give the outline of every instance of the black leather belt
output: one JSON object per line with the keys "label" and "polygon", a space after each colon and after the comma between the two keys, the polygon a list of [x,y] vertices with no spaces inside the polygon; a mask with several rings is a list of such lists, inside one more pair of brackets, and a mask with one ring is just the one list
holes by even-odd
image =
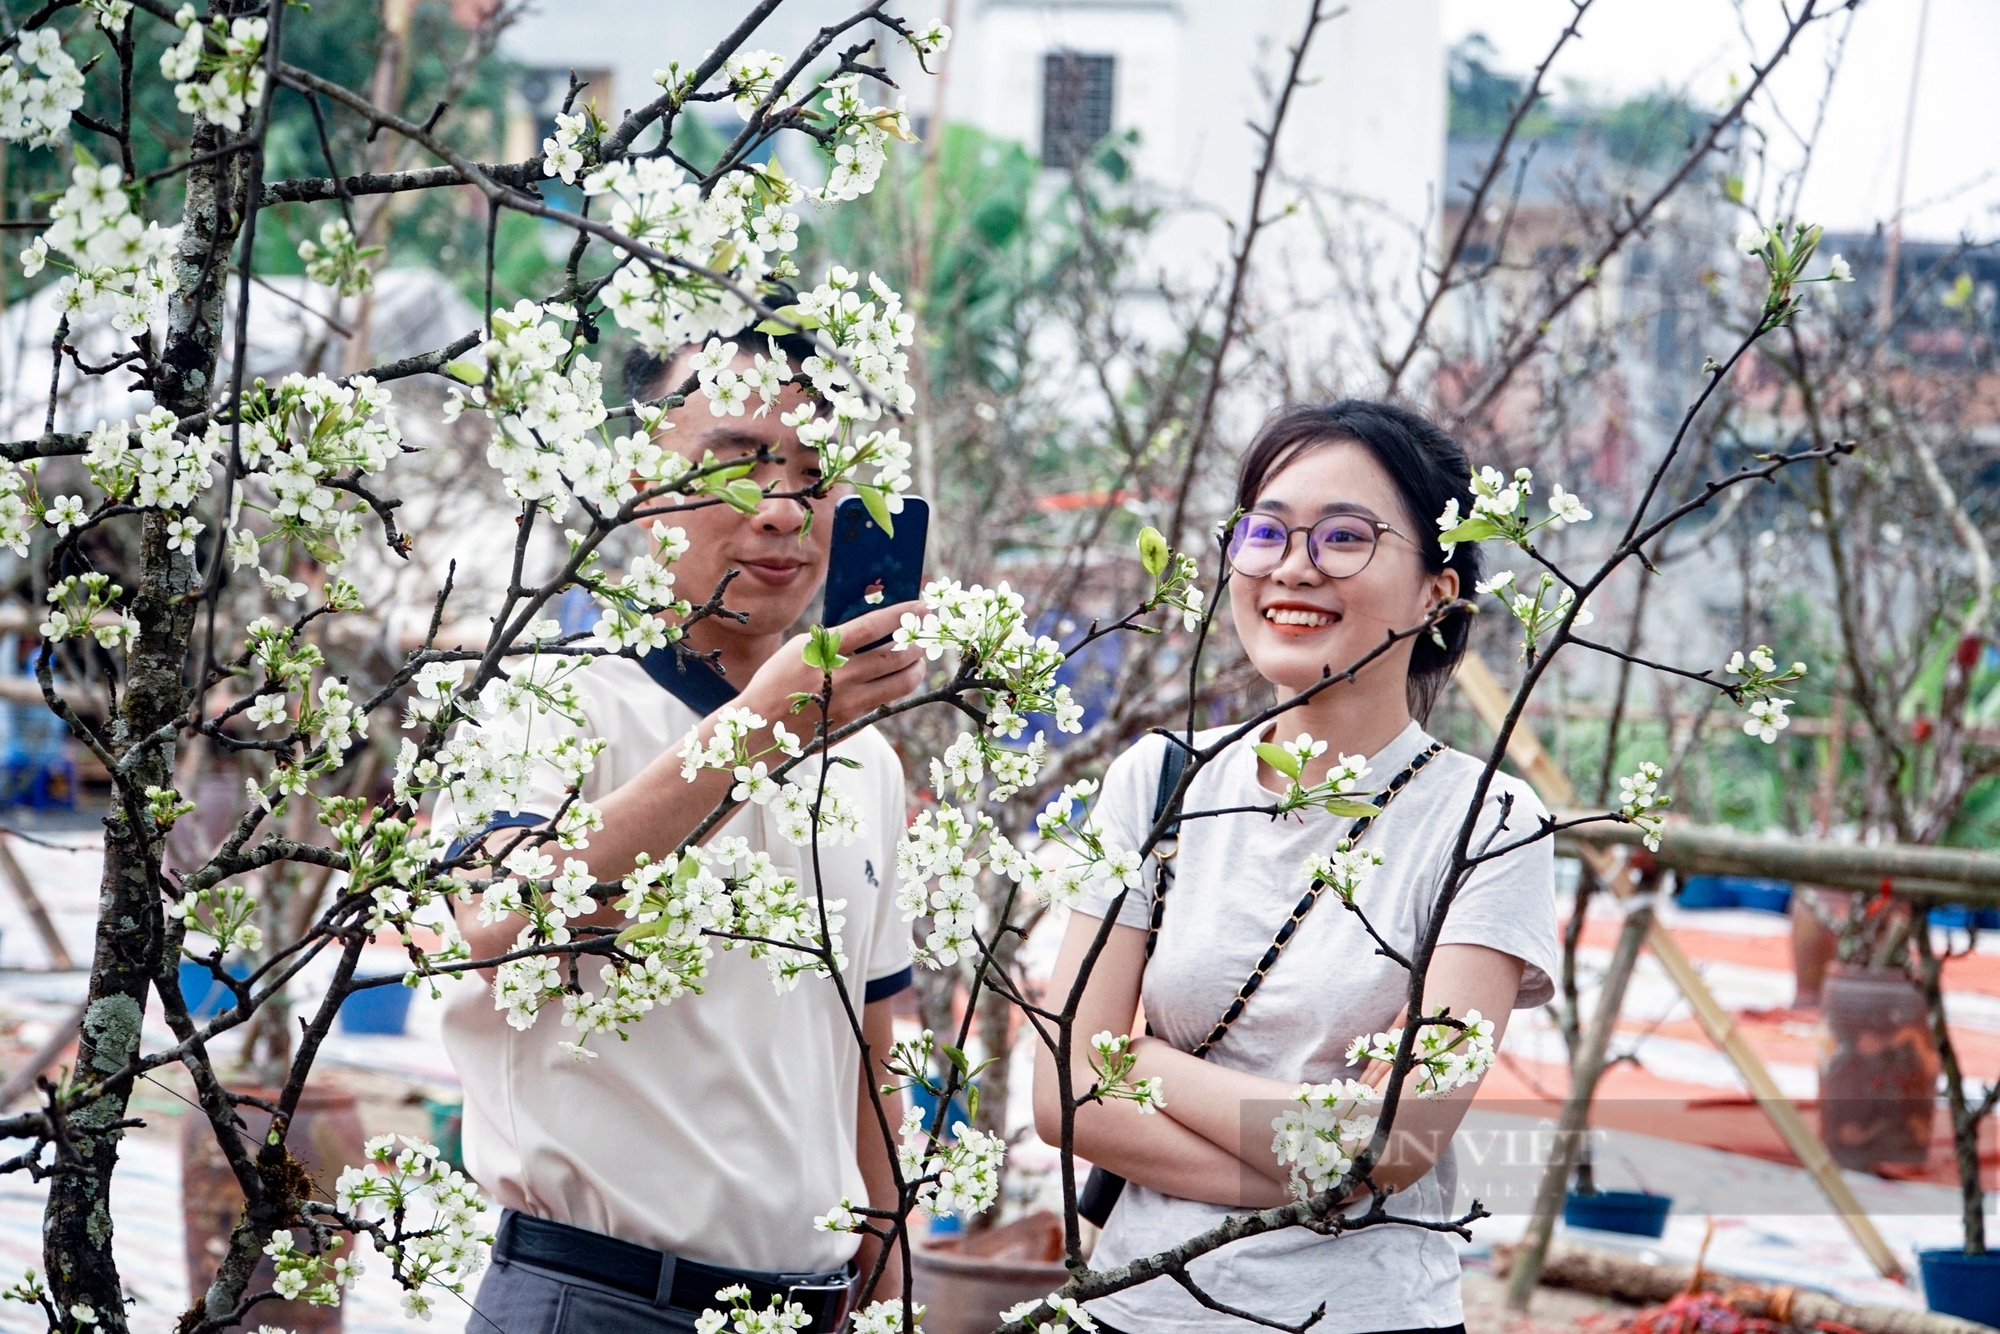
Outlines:
{"label": "black leather belt", "polygon": [[605,1235],[510,1210],[504,1210],[492,1252],[495,1261],[517,1261],[596,1282],[648,1301],[698,1314],[705,1309],[726,1307],[715,1298],[718,1291],[738,1285],[748,1288],[754,1306],[763,1310],[775,1295],[799,1304],[812,1319],[808,1334],[831,1334],[847,1315],[851,1297],[852,1269],[811,1273],[748,1271],[710,1265]]}

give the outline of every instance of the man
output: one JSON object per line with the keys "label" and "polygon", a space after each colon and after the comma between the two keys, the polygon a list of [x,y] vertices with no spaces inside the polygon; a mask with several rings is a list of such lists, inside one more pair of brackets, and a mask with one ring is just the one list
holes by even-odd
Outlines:
{"label": "man", "polygon": [[[831,980],[811,976],[781,995],[746,949],[716,950],[702,990],[650,1011],[623,1042],[599,1036],[595,1059],[577,1060],[560,1044],[575,1035],[549,1010],[526,1032],[511,1028],[486,987],[465,984],[448,1004],[443,1038],[465,1088],[464,1148],[471,1175],[506,1208],[468,1334],[690,1330],[719,1289],[745,1283],[760,1310],[776,1292],[807,1307],[814,1331],[834,1329],[846,1305],[854,1236],[813,1230],[812,1220],[846,1197],[895,1206],[889,1151],[868,1093],[892,1044],[889,997],[910,984],[909,936],[888,884],[904,819],[904,773],[888,743],[871,728],[835,748],[856,766],[834,769],[865,822],[860,840],[817,850],[824,898],[844,901],[845,979],[877,1068],[865,1079],[850,1021]],[[791,714],[791,696],[822,688],[789,630],[808,611],[825,577],[834,496],[767,500],[750,516],[719,503],[673,515],[689,546],[673,567],[677,591],[699,606],[732,569],[724,604],[745,618],[709,617],[687,627],[687,645],[716,655],[717,671],[659,648],[640,661],[605,658],[580,675],[586,734],[608,740],[580,793],[604,818],[583,854],[600,882],[622,878],[642,852],[661,859],[731,792],[732,777],[711,769],[685,781],[680,747],[694,725],[705,742],[722,707],[747,708],[767,722],[750,749],[770,747],[772,722],[809,737],[812,719]],[[790,385],[780,403],[762,415],[714,416],[701,395],[669,415],[675,428],[655,438],[692,459],[771,455],[751,474],[768,495],[808,491],[820,480],[817,458],[779,418],[802,400]],[[914,603],[876,609],[841,628],[848,662],[835,672],[831,723],[837,727],[914,691],[923,676],[922,655],[859,647],[887,637]],[[767,807],[745,804],[711,835],[743,838],[815,894],[813,857],[778,837]],[[658,398],[687,377],[688,347],[665,363],[643,357],[626,371],[633,397]],[[458,920],[475,959],[511,950],[523,923],[513,915],[487,926],[463,910]],[[526,809],[488,828],[541,822],[561,804],[566,784],[554,770],[537,775]],[[894,1260],[877,1292],[901,1291]],[[623,923],[603,908],[583,924]]]}

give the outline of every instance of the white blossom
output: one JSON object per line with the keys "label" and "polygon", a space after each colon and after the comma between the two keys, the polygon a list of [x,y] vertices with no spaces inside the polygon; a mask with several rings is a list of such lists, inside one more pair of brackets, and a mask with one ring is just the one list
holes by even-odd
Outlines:
{"label": "white blossom", "polygon": [[72,114],[84,101],[84,78],[74,60],[62,48],[57,30],[46,27],[24,31],[14,51],[0,56],[0,138],[26,142],[32,147],[47,145],[66,131]]}
{"label": "white blossom", "polygon": [[[163,316],[166,298],[177,289],[178,279],[171,260],[180,230],[148,222],[134,211],[117,165],[77,165],[71,175],[71,185],[48,211],[53,224],[21,255],[24,270],[32,275],[50,262],[67,271],[54,287],[54,299],[64,312],[110,312],[112,328],[123,334],[143,334]],[[4,134],[6,69],[0,66],[0,134]]]}

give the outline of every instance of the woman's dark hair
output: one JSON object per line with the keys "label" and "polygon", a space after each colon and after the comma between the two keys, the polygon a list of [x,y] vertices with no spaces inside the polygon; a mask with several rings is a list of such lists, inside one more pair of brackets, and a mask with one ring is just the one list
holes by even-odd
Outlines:
{"label": "woman's dark hair", "polygon": [[[1436,425],[1418,413],[1393,404],[1359,399],[1345,399],[1323,405],[1284,407],[1267,420],[1240,459],[1236,491],[1236,510],[1249,510],[1268,479],[1311,448],[1333,441],[1351,441],[1364,447],[1392,480],[1416,531],[1407,534],[1418,544],[1426,570],[1434,574],[1449,568],[1457,572],[1461,595],[1469,597],[1482,572],[1477,544],[1458,543],[1449,558],[1444,554],[1435,520],[1454,499],[1462,516],[1472,512],[1471,469],[1463,449]],[[1423,721],[1462,660],[1469,636],[1469,615],[1455,611],[1438,625],[1442,647],[1427,634],[1416,637],[1410,661],[1407,689],[1411,715]]]}

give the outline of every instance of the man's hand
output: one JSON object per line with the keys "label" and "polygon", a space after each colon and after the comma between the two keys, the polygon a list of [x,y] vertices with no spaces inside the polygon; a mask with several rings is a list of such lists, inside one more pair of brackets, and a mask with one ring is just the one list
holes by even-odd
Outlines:
{"label": "man's hand", "polygon": [[[891,635],[906,613],[922,614],[924,603],[913,601],[874,609],[838,627],[841,652],[848,660],[833,672],[829,726],[836,729],[911,694],[921,685],[927,660],[920,651],[901,651],[886,643],[865,653],[857,650]],[[739,694],[737,703],[771,722],[791,720],[794,695],[819,695],[825,683],[822,672],[805,662],[804,652],[809,636],[799,635],[783,644],[755,673]],[[802,711],[804,725],[787,723],[793,732],[809,738],[817,721],[817,710],[810,705]]]}

